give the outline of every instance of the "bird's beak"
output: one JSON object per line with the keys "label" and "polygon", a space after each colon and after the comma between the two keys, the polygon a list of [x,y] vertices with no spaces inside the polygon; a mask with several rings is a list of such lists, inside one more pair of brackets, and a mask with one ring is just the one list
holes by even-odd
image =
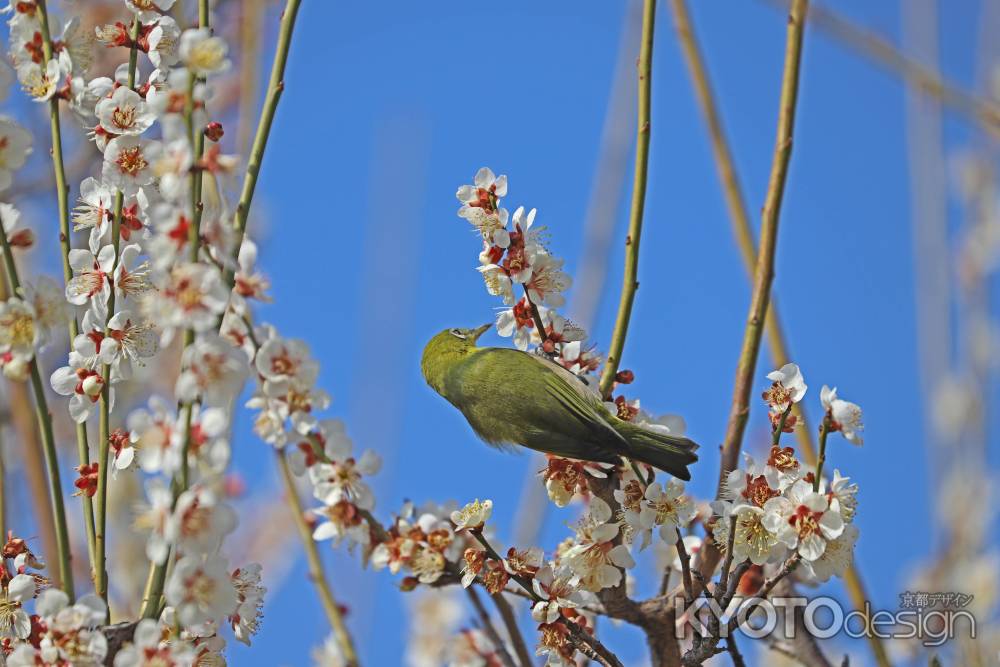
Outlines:
{"label": "bird's beak", "polygon": [[482,335],[489,329],[493,326],[494,322],[489,322],[477,328],[472,331],[471,340],[475,343],[479,338]]}

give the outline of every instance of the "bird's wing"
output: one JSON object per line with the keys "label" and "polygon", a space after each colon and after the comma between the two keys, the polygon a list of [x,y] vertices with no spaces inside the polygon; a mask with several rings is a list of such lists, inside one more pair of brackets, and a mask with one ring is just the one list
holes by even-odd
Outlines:
{"label": "bird's wing", "polygon": [[[508,348],[482,348],[467,361],[461,374],[464,395],[477,397],[473,403],[467,402],[463,411],[473,427],[485,440],[513,442],[535,449],[573,458],[613,461],[628,448],[626,441],[601,415],[603,408],[598,398],[590,393],[574,376],[560,366],[538,356]],[[541,391],[525,392],[527,387],[539,387]]]}

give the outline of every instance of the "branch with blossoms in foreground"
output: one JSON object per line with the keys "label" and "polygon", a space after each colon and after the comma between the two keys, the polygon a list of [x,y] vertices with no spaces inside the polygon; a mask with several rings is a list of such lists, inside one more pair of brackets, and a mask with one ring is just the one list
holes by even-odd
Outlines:
{"label": "branch with blossoms in foreground", "polygon": [[[374,517],[375,497],[367,480],[381,466],[378,456],[369,450],[357,457],[343,422],[320,417],[329,400],[315,384],[319,369],[304,342],[284,339],[268,326],[253,330],[258,389],[248,405],[258,410],[256,433],[275,447],[287,449],[291,470],[308,479],[319,506],[309,511],[317,524],[312,537],[359,551],[362,562],[403,575],[400,588],[406,592],[422,586],[481,585],[494,596],[514,592],[530,599],[539,634],[537,650],[552,665],[568,664],[579,654],[613,665],[616,659],[594,633],[593,614],[602,614],[637,625],[647,632],[656,664],[680,664],[697,664],[716,652],[731,624],[720,619],[704,635],[677,641],[663,635],[673,623],[674,592],[636,601],[625,593],[624,580],[636,564],[634,556],[658,540],[682,552],[696,551],[707,536],[724,546],[725,560],[717,582],[707,582],[685,557],[677,568],[685,572],[683,599],[709,594],[723,609],[753,593],[766,593],[793,572],[801,581],[824,581],[843,572],[853,555],[856,487],[835,472],[833,483],[812,490],[817,471],[805,471],[791,447],[783,447],[780,438],[795,426],[787,417],[807,391],[801,374],[793,364],[772,373],[765,395],[773,427],[768,461],[759,463],[747,455],[744,466],[727,476],[723,496],[696,525],[708,525],[709,535],[699,536],[692,527],[697,505],[677,479],[658,480],[656,471],[639,463],[605,464],[550,457],[540,476],[551,501],[561,508],[580,501],[585,508],[570,537],[551,552],[538,547],[497,548],[487,525],[493,503],[407,505],[385,526]],[[554,312],[561,296],[544,287],[556,283],[545,274],[560,263],[542,243],[535,212],[525,214],[523,207],[509,219],[500,205],[508,181],[483,168],[476,176],[476,185],[460,188],[461,215],[474,224],[483,244],[481,272],[488,292],[512,304],[514,284],[549,300],[539,311],[546,323],[544,341],[525,313],[516,315],[517,305],[498,314],[498,332],[513,337],[516,346],[551,358],[579,376],[582,383],[596,392],[595,365],[574,363],[584,334]],[[680,432],[683,421],[673,417],[653,419],[633,400],[608,401],[608,411],[647,428]],[[860,409],[838,406],[837,430],[854,438],[860,429]],[[475,645],[490,647],[491,639],[481,632]],[[508,647],[492,646],[488,654],[498,656]],[[824,391],[824,402],[834,409],[829,391]],[[774,580],[761,586],[767,574]]]}
{"label": "branch with blossoms in foreground", "polygon": [[[32,100],[49,105],[67,276],[63,290],[44,278],[20,287],[10,252],[6,252],[11,294],[0,306],[0,371],[14,382],[32,378],[58,526],[59,591],[53,588],[42,561],[11,533],[5,546],[0,582],[6,612],[0,621],[6,664],[90,663],[187,665],[222,661],[227,625],[235,639],[248,644],[259,626],[264,592],[259,564],[230,567],[222,552],[224,540],[237,526],[225,475],[231,458],[228,436],[232,407],[248,374],[250,360],[238,344],[216,333],[230,302],[244,309],[246,300],[266,298],[267,280],[255,270],[255,246],[232,232],[231,176],[239,162],[220,151],[221,125],[212,121],[207,103],[229,64],[226,42],[208,31],[208,2],[199,0],[199,28],[185,29],[168,13],[175,0],[124,0],[121,20],[97,27],[93,36],[82,32],[78,18],[61,23],[42,2],[17,2],[8,7],[9,53],[20,85]],[[98,459],[92,461],[86,441],[79,440],[80,464],[74,485],[84,500],[85,522],[90,523],[88,500],[99,498],[93,548],[96,595],[82,596],[75,605],[55,447],[38,358],[55,325],[77,320],[66,365],[52,373],[50,382],[80,434],[85,434],[96,407],[100,413]],[[136,510],[136,530],[146,535],[146,554],[161,575],[148,619],[110,624],[109,584],[127,576],[125,563],[105,562],[106,519],[117,494],[109,492],[124,477],[139,477],[146,485],[146,502]],[[72,185],[78,202],[67,225],[60,160],[63,128],[57,125],[61,105],[72,113],[103,160],[100,176]],[[160,356],[181,331],[190,331],[178,381],[170,397],[149,396],[148,406],[124,414],[114,405],[118,392],[133,393],[137,371]],[[8,188],[30,149],[30,135],[13,120],[0,118],[0,191]],[[1,204],[5,250],[32,244],[31,231],[19,228],[17,209]],[[285,65],[297,1],[288,0],[276,60]],[[115,71],[92,72],[96,42],[122,56]],[[263,149],[254,152],[247,180],[256,180]],[[251,198],[240,199],[244,221]],[[274,103],[265,112],[269,130]],[[191,234],[192,223],[200,215],[200,227]]]}

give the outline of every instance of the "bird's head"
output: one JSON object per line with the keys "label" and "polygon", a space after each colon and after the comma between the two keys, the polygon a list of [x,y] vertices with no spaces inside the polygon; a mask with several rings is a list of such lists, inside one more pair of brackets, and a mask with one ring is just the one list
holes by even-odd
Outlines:
{"label": "bird's head", "polygon": [[441,392],[445,374],[454,364],[459,362],[475,351],[477,341],[494,323],[488,323],[476,328],[452,328],[442,331],[433,337],[427,344],[424,349],[421,362],[421,369],[426,380],[436,391]]}

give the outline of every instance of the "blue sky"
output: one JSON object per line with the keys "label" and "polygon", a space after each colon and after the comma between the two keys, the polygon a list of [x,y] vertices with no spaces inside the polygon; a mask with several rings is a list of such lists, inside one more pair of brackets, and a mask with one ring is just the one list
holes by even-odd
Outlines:
{"label": "blue sky", "polygon": [[[379,515],[386,518],[406,500],[493,498],[500,538],[510,538],[525,474],[535,459],[496,452],[476,441],[461,416],[424,385],[417,365],[422,344],[441,328],[486,322],[497,302],[486,294],[475,271],[477,242],[455,211],[454,190],[484,164],[511,178],[507,207],[533,206],[551,234],[551,247],[575,273],[623,18],[622,3],[437,3],[384,5],[304,2],[282,100],[263,173],[258,203],[267,213],[260,260],[273,279],[274,303],[259,312],[287,335],[307,338],[323,365],[321,380],[359,447],[377,449],[387,462],[377,481]],[[893,516],[902,494],[917,518],[930,511],[915,337],[915,305],[903,85],[812,29],[806,38],[800,108],[780,235],[775,286],[794,355],[812,388],[806,401],[815,418],[820,385],[831,384],[866,409],[866,446],[858,449],[835,437],[827,460],[861,485],[859,561],[876,605],[894,609],[911,563],[930,552],[929,533]],[[651,160],[638,296],[623,364],[638,373],[630,392],[652,411],[681,413],[703,451],[690,488],[704,497],[712,494],[749,294],[701,122],[665,5],[660,7],[654,54]],[[783,17],[762,3],[690,3],[752,212],[760,209],[770,164],[784,39]],[[350,622],[367,665],[398,664],[405,636],[404,603],[389,574],[362,572],[352,558],[325,550],[335,591],[352,605]],[[264,663],[306,664],[309,647],[320,642],[326,627],[299,560],[285,587],[271,595],[254,653]],[[972,86],[975,2],[951,7],[941,29],[944,70],[961,85]],[[618,295],[628,198],[623,198],[592,338],[606,349]],[[848,15],[899,42],[898,3],[838,2]],[[244,422],[236,437],[237,465],[266,479],[274,474]],[[615,630],[613,642],[628,665],[645,655],[639,634]],[[551,547],[563,536],[572,512],[551,510],[545,521],[543,545]],[[765,447],[764,410],[755,404],[745,443],[750,452]],[[948,145],[960,146],[971,139],[964,123],[948,121]],[[772,365],[763,355],[758,385]]]}
{"label": "blue sky", "polygon": [[[534,207],[571,274],[579,272],[584,222],[595,175],[626,3],[525,2],[341,3],[306,0],[300,12],[282,98],[255,201],[261,267],[272,278],[274,302],[257,310],[286,336],[305,338],[322,364],[321,385],[335,397],[329,414],[345,419],[358,448],[375,448],[386,462],[376,481],[378,515],[386,520],[404,501],[492,499],[499,538],[509,544],[526,475],[538,466],[535,458],[495,451],[477,441],[460,415],[424,385],[418,366],[425,340],[443,328],[485,323],[500,303],[485,292],[476,270],[479,241],[456,212],[455,190],[485,164],[511,179],[507,208]],[[806,402],[815,419],[820,385],[829,384],[866,409],[866,445],[857,449],[834,437],[827,462],[858,482],[860,493],[858,560],[876,607],[895,609],[911,565],[934,549],[930,532],[898,517],[902,497],[914,522],[931,511],[917,349],[911,204],[902,83],[812,29],[806,35],[798,124],[780,231],[775,288],[792,350],[811,387]],[[680,413],[703,450],[689,489],[703,498],[713,494],[749,293],[700,117],[666,5],[660,3],[654,52],[651,156],[638,294],[623,363],[638,376],[628,392],[653,413]],[[772,151],[784,40],[784,17],[761,2],[689,2],[752,212],[763,202]],[[365,665],[402,665],[407,605],[390,574],[360,570],[357,558],[322,547],[334,590],[351,608],[349,619]],[[296,562],[284,585],[268,595],[263,628],[250,651],[237,644],[230,648],[232,664],[305,665],[328,631],[296,542],[286,547]],[[950,2],[940,30],[942,66],[949,79],[972,89],[979,2]],[[608,272],[590,334],[606,350],[618,301],[628,197],[620,197],[613,243],[603,252]],[[279,487],[272,455],[250,430],[251,415],[241,411],[234,436],[235,466],[258,490]],[[899,2],[841,1],[838,10],[899,43]],[[642,636],[628,629],[612,629],[609,642],[628,665],[646,656]],[[562,539],[575,511],[548,508],[540,543],[549,549]],[[755,404],[745,442],[748,451],[762,451],[768,439],[762,406]],[[952,153],[976,139],[963,120],[948,117],[944,136]],[[757,376],[761,390],[772,364],[764,353]],[[507,344],[490,334],[488,344]]]}

